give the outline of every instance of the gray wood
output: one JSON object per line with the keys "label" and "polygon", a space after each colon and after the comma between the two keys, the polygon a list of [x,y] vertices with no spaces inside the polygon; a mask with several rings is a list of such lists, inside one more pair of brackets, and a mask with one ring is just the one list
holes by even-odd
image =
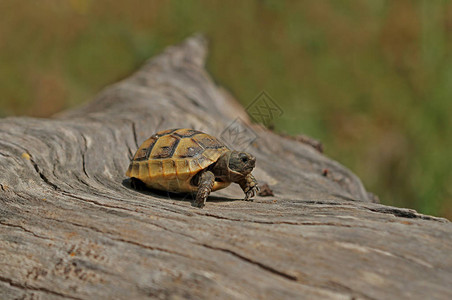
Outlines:
{"label": "gray wood", "polygon": [[[420,214],[412,210],[374,204],[357,177],[338,163],[324,156],[309,143],[275,134],[257,125],[251,125],[245,112],[227,92],[217,86],[204,69],[206,46],[202,37],[195,36],[155,57],[130,77],[105,89],[95,100],[80,108],[62,113],[50,119],[17,117],[0,119],[0,299],[98,299],[183,298],[248,299],[252,298],[359,299],[452,299],[452,225],[447,220]],[[247,149],[257,157],[257,168],[254,173],[260,183],[268,183],[275,193],[275,197],[257,197],[254,202],[235,201],[244,197],[238,185],[213,193],[203,210],[192,207],[187,197],[132,190],[124,174],[131,157],[141,142],[158,130],[177,127],[192,127],[220,137],[237,117],[258,137]]]}

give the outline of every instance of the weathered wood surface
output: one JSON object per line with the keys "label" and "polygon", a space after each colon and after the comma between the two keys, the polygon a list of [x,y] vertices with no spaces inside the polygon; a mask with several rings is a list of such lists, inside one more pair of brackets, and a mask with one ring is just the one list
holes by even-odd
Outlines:
{"label": "weathered wood surface", "polygon": [[422,215],[412,210],[395,208],[372,203],[358,178],[339,164],[327,158],[307,144],[275,134],[260,127],[250,125],[259,138],[247,149],[259,160],[254,174],[259,181],[268,183],[276,193],[274,197],[257,197],[255,202],[234,201],[244,196],[237,186],[213,193],[204,209],[193,208],[184,197],[131,190],[124,175],[130,158],[141,142],[158,130],[177,127],[191,127],[219,136],[237,116],[248,123],[244,110],[226,93],[215,85],[204,69],[206,47],[202,38],[195,36],[179,46],[170,48],[147,63],[131,77],[108,88],[94,101],[81,108],[63,113],[51,119],[7,118],[0,121],[0,299],[94,299],[183,298],[248,299],[252,298],[361,299],[452,299],[452,225],[448,220]]}

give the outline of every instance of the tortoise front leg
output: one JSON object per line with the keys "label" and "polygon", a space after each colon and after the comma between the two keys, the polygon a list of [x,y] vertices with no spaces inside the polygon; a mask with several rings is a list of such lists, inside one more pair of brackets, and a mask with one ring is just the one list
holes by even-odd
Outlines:
{"label": "tortoise front leg", "polygon": [[252,174],[250,173],[241,181],[239,183],[240,187],[241,187],[245,194],[245,196],[244,200],[247,201],[254,201],[251,198],[255,196],[260,189],[256,180]]}
{"label": "tortoise front leg", "polygon": [[198,190],[195,202],[192,205],[200,208],[204,208],[206,200],[210,193],[215,181],[215,177],[213,173],[210,171],[204,171],[200,176],[198,186]]}

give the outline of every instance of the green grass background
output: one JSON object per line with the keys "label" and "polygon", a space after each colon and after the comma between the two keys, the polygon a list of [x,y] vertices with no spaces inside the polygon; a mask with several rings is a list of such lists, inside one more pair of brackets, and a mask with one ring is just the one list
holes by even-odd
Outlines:
{"label": "green grass background", "polygon": [[414,208],[424,213],[444,216],[452,219],[452,178],[451,174],[452,132],[452,1],[378,0],[335,0],[283,1],[279,0],[213,1],[182,0],[178,1],[28,0],[0,0],[0,116],[25,115],[44,117],[92,99],[101,88],[129,75],[148,58],[160,52],[166,46],[177,43],[195,32],[204,32],[210,40],[211,50],[207,66],[216,81],[227,88],[246,106],[264,89],[285,112],[274,124],[277,131],[293,134],[305,133],[324,142],[326,154],[347,166],[360,176],[367,188],[377,194],[385,204]]}

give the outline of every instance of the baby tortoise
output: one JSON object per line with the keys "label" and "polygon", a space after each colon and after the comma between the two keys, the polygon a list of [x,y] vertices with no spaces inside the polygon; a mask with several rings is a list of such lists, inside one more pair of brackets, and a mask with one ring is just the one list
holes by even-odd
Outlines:
{"label": "baby tortoise", "polygon": [[244,201],[251,201],[259,190],[256,180],[251,173],[255,165],[256,158],[248,153],[231,150],[214,137],[202,132],[191,129],[171,129],[156,133],[144,142],[139,148],[133,158],[125,175],[131,178],[133,183],[143,182],[149,188],[178,193],[196,193],[196,198],[193,205],[200,208],[204,207],[207,198],[211,191],[219,190],[228,186],[233,182],[239,184],[245,194]]}

